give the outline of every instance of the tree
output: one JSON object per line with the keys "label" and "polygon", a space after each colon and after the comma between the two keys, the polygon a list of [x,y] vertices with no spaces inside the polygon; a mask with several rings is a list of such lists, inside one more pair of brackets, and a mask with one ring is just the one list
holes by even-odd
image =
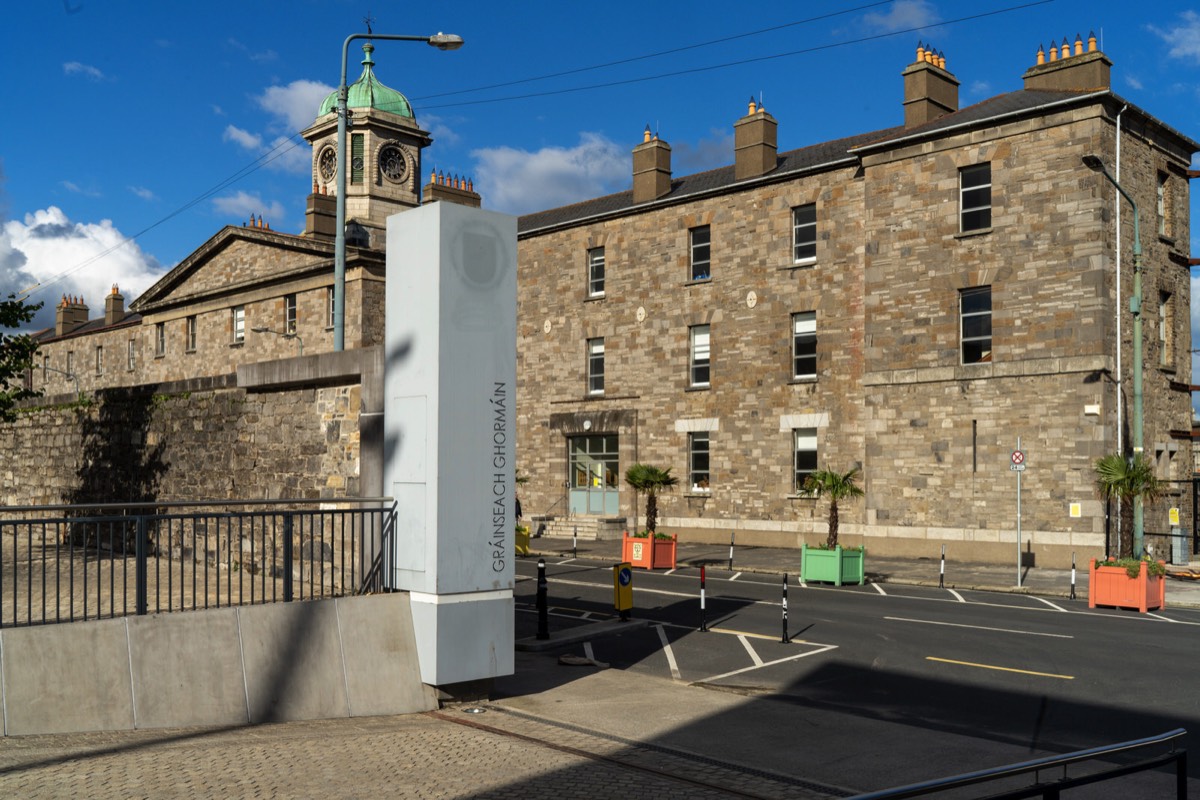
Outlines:
{"label": "tree", "polygon": [[860,497],[864,495],[863,489],[857,485],[856,480],[859,470],[856,466],[844,474],[829,470],[818,470],[810,474],[805,480],[804,489],[817,497],[828,496],[830,501],[828,532],[826,546],[831,549],[837,546],[839,531],[839,500]]}
{"label": "tree", "polygon": [[647,493],[646,510],[646,521],[647,529],[652,536],[656,532],[657,509],[657,496],[659,492],[670,489],[678,484],[678,478],[670,474],[670,468],[661,469],[650,465],[635,463],[626,471],[626,481],[635,491]]}
{"label": "tree", "polygon": [[1122,524],[1118,546],[1118,557],[1123,558],[1134,557],[1133,527],[1131,521],[1125,519],[1132,507],[1132,501],[1139,497],[1144,501],[1156,499],[1164,493],[1166,486],[1155,476],[1153,465],[1146,456],[1128,457],[1115,453],[1100,458],[1095,464],[1096,488],[1101,499],[1118,500],[1122,521],[1130,524]]}
{"label": "tree", "polygon": [[37,349],[38,342],[27,334],[6,333],[3,329],[13,329],[30,322],[43,304],[29,305],[11,293],[6,300],[0,301],[0,422],[11,422],[15,417],[15,402],[41,394],[25,388],[24,375],[33,365],[33,356]]}

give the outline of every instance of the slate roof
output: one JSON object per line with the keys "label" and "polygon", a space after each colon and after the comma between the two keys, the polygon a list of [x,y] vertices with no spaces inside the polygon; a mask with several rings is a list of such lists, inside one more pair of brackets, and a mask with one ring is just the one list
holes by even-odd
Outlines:
{"label": "slate roof", "polygon": [[60,337],[56,335],[54,327],[46,328],[31,334],[32,337],[41,343],[53,340],[64,340],[105,330],[110,330],[122,327],[130,326],[140,323],[141,315],[137,313],[126,312],[125,316],[120,320],[110,325],[105,323],[104,316],[90,320]]}
{"label": "slate roof", "polygon": [[[1119,106],[1125,105],[1171,132],[1199,152],[1198,144],[1107,89],[1081,91],[1019,90],[996,96],[951,113],[923,125],[907,128],[900,126],[821,143],[779,154],[777,168],[766,175],[740,182],[746,184],[770,182],[848,161],[857,161],[862,154],[892,146],[904,141],[935,137],[955,128],[973,126],[1004,118],[1040,114],[1053,107],[1107,100]],[[518,220],[518,235],[529,235],[556,227],[580,223],[593,218],[620,215],[638,208],[670,203],[690,197],[732,188],[739,183],[734,178],[734,166],[730,165],[701,173],[672,179],[670,192],[662,198],[634,206],[631,190],[522,216]]]}

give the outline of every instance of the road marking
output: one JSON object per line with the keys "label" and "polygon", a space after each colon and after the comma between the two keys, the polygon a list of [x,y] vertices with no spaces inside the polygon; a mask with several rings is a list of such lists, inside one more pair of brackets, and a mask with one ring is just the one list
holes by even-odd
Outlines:
{"label": "road marking", "polygon": [[1040,672],[983,664],[941,658],[929,656],[925,658],[930,661],[1001,671],[1010,672],[1041,677],[1046,677],[1067,680],[1073,680],[1074,676]]}
{"label": "road marking", "polygon": [[729,635],[733,635],[741,637],[756,638],[775,641],[780,638],[776,635],[770,635],[717,627],[710,627],[708,631]]}
{"label": "road marking", "polygon": [[819,649],[783,658],[768,662],[764,662],[761,666],[752,666],[709,677],[698,681],[693,682],[693,684],[702,683],[710,683],[719,680],[765,667],[767,667],[816,655],[832,650],[837,649],[837,645],[825,645],[819,648]]}
{"label": "road marking", "polygon": [[920,619],[893,617],[883,617],[886,620],[965,628],[989,631],[1058,638],[1073,639],[1072,635],[1037,632],[981,626]]}
{"label": "road marking", "polygon": [[664,573],[664,575],[668,575],[668,576],[673,574],[676,572],[676,568],[671,568]]}
{"label": "road marking", "polygon": [[1040,601],[1050,607],[1060,612],[1069,613],[1067,610],[1056,604],[1044,598],[1030,595],[1031,598]]}
{"label": "road marking", "polygon": [[670,644],[665,633],[665,628],[661,624],[655,626],[665,654],[667,659],[671,674],[673,680],[681,680],[680,672]]}
{"label": "road marking", "polygon": [[590,641],[585,641],[583,644],[584,653],[587,659],[591,661],[595,661],[594,653],[592,645]]}
{"label": "road marking", "polygon": [[1162,616],[1158,614],[1147,612],[1147,616],[1151,617],[1168,622],[1175,623],[1179,623],[1179,621]]}
{"label": "road marking", "polygon": [[878,593],[883,596],[887,596],[887,594],[880,584],[876,583],[872,583],[869,585],[873,586]]}
{"label": "road marking", "polygon": [[956,598],[957,602],[964,603],[967,601],[957,592],[953,589],[947,589],[948,592]]}
{"label": "road marking", "polygon": [[570,558],[556,562],[555,561],[556,565],[565,565],[570,564],[576,560],[574,557]]}
{"label": "road marking", "polygon": [[738,639],[747,651],[756,667],[760,667],[764,664],[762,660],[753,648],[745,635],[738,635]]}
{"label": "road marking", "polygon": [[741,571],[737,572],[729,579],[731,582],[738,579],[743,573]]}

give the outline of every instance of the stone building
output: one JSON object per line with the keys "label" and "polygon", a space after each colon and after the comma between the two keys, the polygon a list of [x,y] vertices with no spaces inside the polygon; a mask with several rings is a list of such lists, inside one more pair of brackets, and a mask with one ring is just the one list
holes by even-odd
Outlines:
{"label": "stone building", "polygon": [[[553,534],[611,536],[636,526],[643,511],[622,475],[636,461],[672,467],[681,485],[660,498],[660,528],[692,540],[795,546],[823,538],[827,509],[799,488],[812,469],[860,470],[866,498],[841,506],[842,540],[880,552],[935,557],[945,543],[956,558],[1008,562],[1019,546],[1027,563],[1061,565],[1104,552],[1112,524],[1093,489],[1093,462],[1131,444],[1133,217],[1130,206],[1083,157],[1096,155],[1139,204],[1143,274],[1145,450],[1166,480],[1191,478],[1188,167],[1198,144],[1112,92],[1109,61],[1091,39],[1039,52],[1020,89],[959,109],[957,80],[939,55],[921,48],[903,74],[903,125],[778,153],[777,119],[753,102],[734,126],[733,165],[694,175],[672,175],[670,146],[647,130],[632,154],[632,190],[526,216],[519,221],[519,463],[531,479],[523,490],[524,509]],[[1191,486],[1178,482],[1166,499],[1147,509],[1146,532],[1166,534],[1172,506],[1191,521]],[[1025,460],[1018,526],[1017,472],[1009,468],[1019,441]]]}

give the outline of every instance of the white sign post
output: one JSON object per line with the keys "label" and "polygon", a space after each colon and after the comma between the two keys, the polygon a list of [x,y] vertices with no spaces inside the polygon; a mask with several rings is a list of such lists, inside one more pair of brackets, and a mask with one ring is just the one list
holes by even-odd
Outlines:
{"label": "white sign post", "polygon": [[1016,530],[1017,552],[1017,587],[1021,588],[1022,584],[1021,566],[1022,568],[1021,543],[1021,476],[1026,467],[1026,455],[1021,449],[1020,437],[1018,437],[1016,448],[1012,453],[1010,459],[1010,470],[1016,472],[1017,478]]}
{"label": "white sign post", "polygon": [[442,201],[391,216],[388,220],[387,244],[384,486],[397,501],[396,548],[385,567],[391,587],[410,592],[422,682],[439,687],[514,673],[514,529],[516,405],[516,218]]}

